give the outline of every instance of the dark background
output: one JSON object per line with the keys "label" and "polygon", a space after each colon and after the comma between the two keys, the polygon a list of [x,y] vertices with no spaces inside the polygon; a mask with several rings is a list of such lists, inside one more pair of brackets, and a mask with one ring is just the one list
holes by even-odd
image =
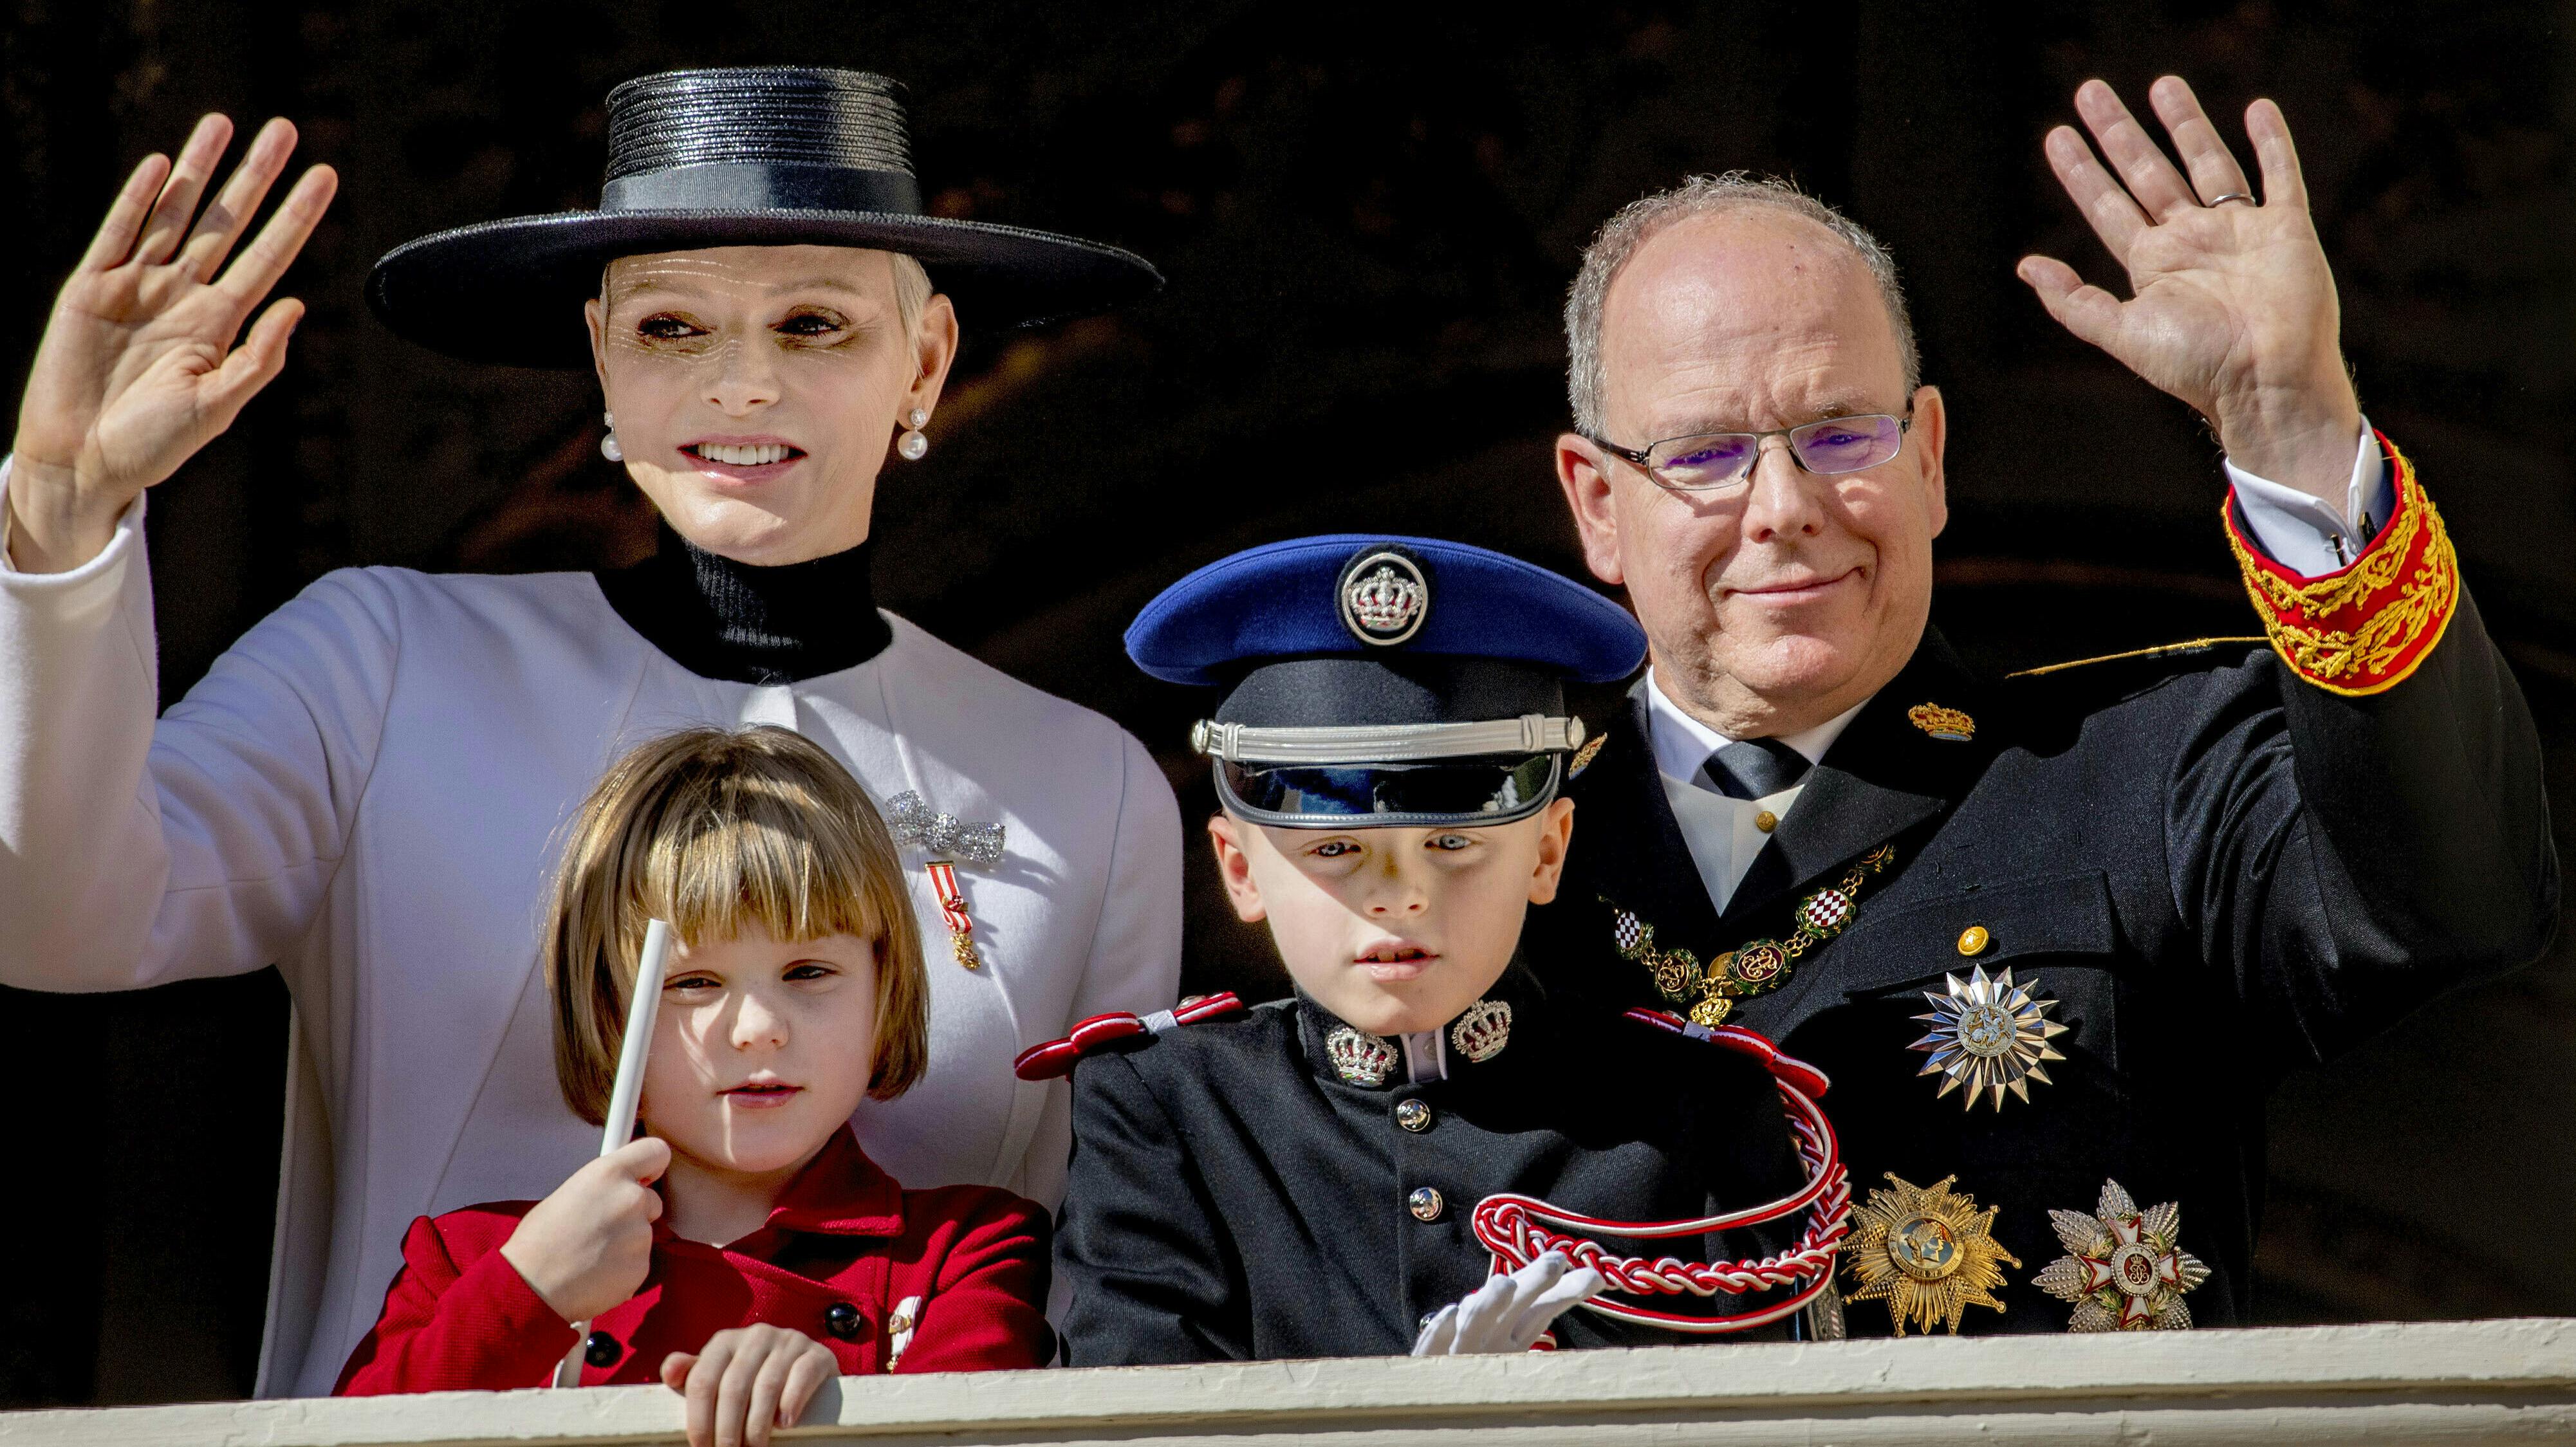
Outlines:
{"label": "dark background", "polygon": [[[2233,138],[2248,99],[2278,98],[2298,135],[2366,409],[2417,457],[2548,739],[2560,819],[2575,819],[2574,479],[2567,4],[1905,4],[1890,0],[1581,6],[1548,21],[1399,5],[859,6],[840,0],[596,4],[13,0],[0,54],[14,285],[0,301],[11,396],[57,285],[125,171],[208,109],[298,120],[306,154],[341,169],[341,198],[286,286],[311,304],[286,375],[151,502],[165,700],[180,695],[226,643],[320,572],[349,563],[502,570],[623,562],[650,544],[650,514],[594,450],[599,403],[589,378],[455,365],[390,337],[359,300],[371,259],[414,234],[467,221],[592,204],[603,159],[601,96],[614,81],[668,65],[792,61],[873,67],[910,82],[924,187],[942,213],[1057,227],[1126,244],[1161,264],[1170,289],[1124,315],[1021,336],[976,335],[920,465],[890,463],[877,524],[880,600],[996,665],[1114,715],[1157,749],[1195,819],[1208,797],[1178,744],[1199,700],[1144,680],[1116,651],[1125,619],[1182,570],[1251,542],[1338,528],[1439,532],[1582,572],[1547,462],[1563,413],[1558,310],[1580,243],[1615,206],[1688,172],[1745,166],[1789,175],[1878,231],[1899,258],[1955,429],[1936,618],[1982,665],[2010,667],[2253,627],[2217,529],[2215,448],[2189,413],[2058,331],[2010,272],[2017,255],[2043,249],[2118,284],[2038,158],[2080,80],[2103,75],[2137,104],[2155,74],[2185,73]],[[286,997],[270,973],[109,998],[0,993],[0,1078],[12,1115],[0,1188],[0,1406],[241,1395],[256,1361],[280,1115]],[[2433,1006],[2390,1037],[2273,1099],[2273,1186],[2259,1261],[2266,1318],[2282,1322],[2576,1312],[2576,971],[2564,946],[2531,973]],[[1194,858],[1192,984],[1279,990],[1264,944],[1234,925]]]}

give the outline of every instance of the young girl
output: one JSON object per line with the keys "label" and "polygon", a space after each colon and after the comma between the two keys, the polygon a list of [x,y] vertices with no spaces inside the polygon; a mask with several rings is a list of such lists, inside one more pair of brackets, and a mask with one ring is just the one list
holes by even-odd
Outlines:
{"label": "young girl", "polygon": [[1045,1319],[1048,1222],[1040,1207],[995,1188],[904,1189],[867,1158],[847,1127],[862,1098],[893,1099],[922,1075],[927,1055],[926,978],[896,851],[878,814],[850,775],[818,746],[783,728],[681,732],[635,748],[595,786],[575,819],[553,891],[545,945],[559,1080],[570,1108],[594,1124],[604,1120],[647,921],[668,920],[676,935],[644,1075],[638,1140],[579,1169],[545,1201],[488,1203],[413,1222],[382,1315],[340,1374],[341,1394],[538,1386],[579,1342],[583,1385],[661,1381],[686,1395],[691,1440],[766,1440],[770,1424],[793,1422],[822,1381],[833,1375],[1043,1366],[1053,1347]]}

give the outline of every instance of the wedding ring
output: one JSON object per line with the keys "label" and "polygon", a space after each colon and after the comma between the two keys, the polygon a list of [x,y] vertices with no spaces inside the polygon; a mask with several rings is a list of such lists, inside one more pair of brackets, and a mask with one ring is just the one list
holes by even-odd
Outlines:
{"label": "wedding ring", "polygon": [[2206,204],[2212,208],[2232,202],[2240,202],[2251,205],[2258,204],[2251,195],[2244,193],[2229,193],[2212,199]]}

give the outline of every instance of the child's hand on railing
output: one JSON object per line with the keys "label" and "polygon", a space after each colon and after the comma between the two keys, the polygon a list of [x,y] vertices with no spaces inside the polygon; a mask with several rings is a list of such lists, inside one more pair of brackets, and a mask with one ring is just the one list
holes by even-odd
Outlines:
{"label": "child's hand on railing", "polygon": [[568,1322],[587,1321],[624,1303],[640,1289],[649,1272],[653,1224],[662,1213],[662,1199],[650,1186],[670,1164],[670,1147],[661,1139],[646,1137],[591,1161],[528,1212],[499,1250],[542,1300]]}
{"label": "child's hand on railing", "polygon": [[791,1425],[800,1417],[820,1386],[838,1375],[837,1359],[825,1345],[793,1329],[763,1324],[717,1332],[699,1353],[673,1353],[662,1362],[661,1377],[666,1385],[685,1396],[685,1418],[689,1447],[767,1447],[773,1427]]}

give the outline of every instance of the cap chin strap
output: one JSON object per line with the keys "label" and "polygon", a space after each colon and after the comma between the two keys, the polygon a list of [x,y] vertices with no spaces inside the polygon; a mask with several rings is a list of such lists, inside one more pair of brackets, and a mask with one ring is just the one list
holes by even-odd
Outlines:
{"label": "cap chin strap", "polygon": [[1192,728],[1192,747],[1199,753],[1223,762],[1324,766],[1354,766],[1419,762],[1456,758],[1574,751],[1582,746],[1587,734],[1580,719],[1531,714],[1514,719],[1456,723],[1360,726],[1265,727],[1203,721]]}

